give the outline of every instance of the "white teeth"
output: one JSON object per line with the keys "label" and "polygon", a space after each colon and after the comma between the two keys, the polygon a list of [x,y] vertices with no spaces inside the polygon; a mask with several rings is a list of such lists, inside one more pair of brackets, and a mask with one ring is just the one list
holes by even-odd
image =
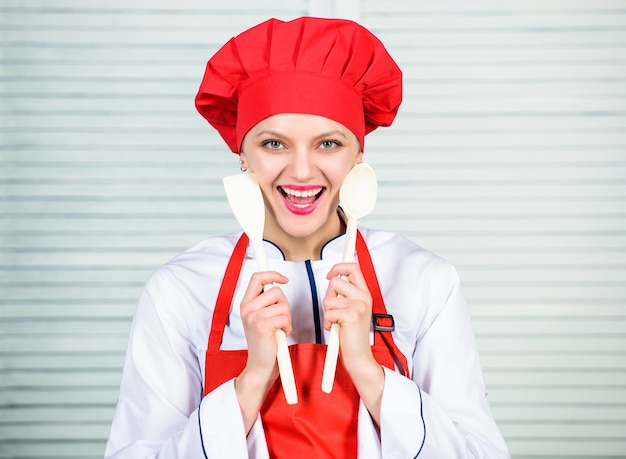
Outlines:
{"label": "white teeth", "polygon": [[295,190],[283,187],[280,188],[287,194],[297,197],[311,197],[317,195],[322,189],[322,187],[316,188],[317,189],[305,190]]}

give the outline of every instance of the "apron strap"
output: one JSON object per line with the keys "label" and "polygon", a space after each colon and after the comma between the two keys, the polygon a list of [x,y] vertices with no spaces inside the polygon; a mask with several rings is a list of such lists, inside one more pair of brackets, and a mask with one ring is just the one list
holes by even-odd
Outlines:
{"label": "apron strap", "polygon": [[207,350],[219,350],[222,342],[223,334],[228,317],[240,271],[246,253],[248,242],[247,234],[243,233],[236,245],[228,263],[217,298],[212,320],[211,329],[208,342]]}
{"label": "apron strap", "polygon": [[[372,295],[373,309],[371,313],[379,315],[386,315],[387,311],[373,264],[370,254],[364,239],[360,231],[357,231],[356,250],[360,267],[371,295]],[[401,373],[410,379],[410,373],[408,367],[408,363],[406,358],[396,345],[390,330],[379,330],[374,331],[375,336],[380,336],[389,350],[393,355]]]}

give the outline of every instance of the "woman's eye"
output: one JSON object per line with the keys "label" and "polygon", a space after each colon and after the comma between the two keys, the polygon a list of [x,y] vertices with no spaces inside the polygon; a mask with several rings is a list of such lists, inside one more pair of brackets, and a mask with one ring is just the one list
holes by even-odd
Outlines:
{"label": "woman's eye", "polygon": [[270,149],[279,149],[283,147],[283,145],[280,141],[276,140],[268,140],[264,142],[263,143],[262,145]]}
{"label": "woman's eye", "polygon": [[329,149],[340,145],[340,143],[334,140],[325,140],[320,143],[320,147],[323,149]]}

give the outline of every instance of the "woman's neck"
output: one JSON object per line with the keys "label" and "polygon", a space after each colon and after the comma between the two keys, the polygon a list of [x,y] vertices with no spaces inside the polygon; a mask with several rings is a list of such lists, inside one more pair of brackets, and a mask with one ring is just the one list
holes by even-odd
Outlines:
{"label": "woman's neck", "polygon": [[345,231],[345,222],[339,209],[317,232],[305,237],[295,237],[286,233],[281,229],[265,227],[264,238],[279,247],[288,261],[320,260],[322,247],[330,240],[344,233]]}

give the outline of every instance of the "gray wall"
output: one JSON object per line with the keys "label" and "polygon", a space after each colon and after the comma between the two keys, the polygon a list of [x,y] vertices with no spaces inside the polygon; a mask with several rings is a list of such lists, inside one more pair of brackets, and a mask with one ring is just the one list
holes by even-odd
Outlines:
{"label": "gray wall", "polygon": [[222,190],[220,177],[238,171],[237,160],[194,109],[193,101],[207,58],[229,37],[269,16],[287,19],[304,14],[348,16],[359,20],[380,36],[405,72],[405,100],[395,126],[375,132],[367,138],[366,157],[380,176],[379,203],[366,225],[397,230],[458,265],[470,304],[494,412],[515,458],[626,457],[626,0],[599,0],[502,2],[333,0],[211,2],[198,0],[117,0],[94,2],[71,0],[1,0],[0,19],[0,458],[101,458],[117,395],[129,325],[140,290],[152,270],[204,236],[236,229]]}

